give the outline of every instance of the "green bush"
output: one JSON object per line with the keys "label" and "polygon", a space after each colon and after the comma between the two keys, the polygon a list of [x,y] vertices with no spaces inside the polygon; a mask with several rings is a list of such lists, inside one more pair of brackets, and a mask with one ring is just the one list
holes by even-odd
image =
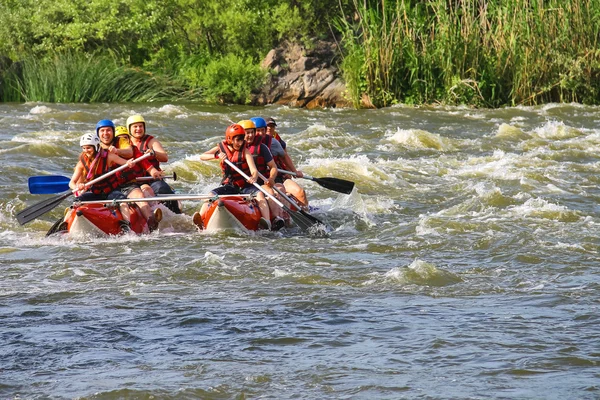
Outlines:
{"label": "green bush", "polygon": [[196,59],[196,63],[189,63],[182,74],[186,77],[186,81],[190,86],[199,88],[202,92],[203,99],[208,102],[247,104],[250,100],[252,91],[262,85],[267,74],[267,71],[263,70],[258,65],[254,64],[251,57],[240,57],[233,54],[229,54],[222,57],[215,58],[208,61],[203,58]]}

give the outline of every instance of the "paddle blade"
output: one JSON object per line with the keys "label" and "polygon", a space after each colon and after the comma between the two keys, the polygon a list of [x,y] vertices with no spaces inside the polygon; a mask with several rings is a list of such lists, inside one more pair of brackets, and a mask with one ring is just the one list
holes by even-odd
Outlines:
{"label": "paddle blade", "polygon": [[55,175],[46,175],[44,176],[33,176],[28,179],[28,184],[29,190],[31,194],[51,194],[60,193],[69,190],[69,186],[70,178],[65,176]]}
{"label": "paddle blade", "polygon": [[346,194],[350,194],[354,187],[355,183],[351,181],[330,177],[326,177],[322,178],[312,178],[313,182],[314,181],[323,187],[331,190]]}
{"label": "paddle blade", "polygon": [[305,231],[309,231],[313,227],[321,226],[326,229],[328,228],[326,224],[322,221],[308,213],[302,210],[292,210],[286,207],[286,210],[296,225]]}
{"label": "paddle blade", "polygon": [[74,194],[70,191],[60,195],[47,199],[24,209],[16,215],[18,221],[21,226],[29,222],[50,211],[60,204],[63,200]]}

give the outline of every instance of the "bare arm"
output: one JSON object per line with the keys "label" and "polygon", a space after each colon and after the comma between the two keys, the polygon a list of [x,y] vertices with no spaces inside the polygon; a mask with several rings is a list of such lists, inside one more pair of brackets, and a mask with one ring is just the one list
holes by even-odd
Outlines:
{"label": "bare arm", "polygon": [[254,160],[248,149],[244,148],[244,154],[251,173],[251,178],[247,181],[250,183],[254,183],[257,181],[258,177],[258,171],[255,164]]}
{"label": "bare arm", "polygon": [[152,142],[150,147],[154,150],[156,160],[160,162],[168,162],[168,157],[167,153],[162,146],[160,142],[155,139],[152,139]]}
{"label": "bare arm", "polygon": [[113,165],[116,164],[121,166],[127,164],[128,160],[125,159],[113,153],[109,153],[107,159],[108,157],[108,161],[109,165]]}
{"label": "bare arm", "polygon": [[269,175],[270,173],[269,178],[267,182],[264,183],[272,188],[275,184],[275,180],[278,174],[278,172],[276,164],[274,160],[272,160],[266,164],[270,167]]}
{"label": "bare arm", "polygon": [[117,148],[113,146],[110,146],[108,150],[109,150],[109,152],[117,155],[123,158],[128,159],[129,159],[133,157],[133,148],[130,146],[123,148]]}
{"label": "bare arm", "polygon": [[289,167],[291,171],[296,173],[298,176],[298,177],[302,178],[303,176],[302,172],[299,170],[297,170],[292,160],[287,151],[288,150],[285,150],[284,155],[284,159],[285,165]]}
{"label": "bare arm", "polygon": [[69,183],[69,187],[74,190],[76,189],[80,189],[78,184],[83,184],[83,166],[81,162],[82,161],[79,161],[76,166],[74,170],[74,172]]}
{"label": "bare arm", "polygon": [[218,150],[219,152],[219,148],[220,147],[216,146],[215,147],[205,152],[200,155],[200,159],[203,161],[208,161],[216,159],[218,159],[217,155],[216,157]]}

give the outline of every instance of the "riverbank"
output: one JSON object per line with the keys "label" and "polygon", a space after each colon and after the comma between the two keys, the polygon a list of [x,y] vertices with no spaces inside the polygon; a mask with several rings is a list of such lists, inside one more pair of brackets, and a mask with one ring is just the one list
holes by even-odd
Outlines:
{"label": "riverbank", "polygon": [[[342,1],[335,7],[322,0],[309,0],[301,7],[290,1],[281,1],[266,14],[260,5],[223,1],[195,9],[150,0],[139,9],[115,0],[123,8],[115,15],[103,13],[103,1],[86,6],[75,5],[67,11],[51,0],[40,0],[40,6],[8,4],[0,20],[0,53],[17,62],[17,68],[5,68],[0,79],[0,101],[130,101],[135,102],[183,99],[215,104],[283,104],[295,107],[385,107],[396,104],[427,105],[435,104],[493,108],[508,106],[574,102],[591,105],[600,104],[600,53],[597,49],[600,25],[593,23],[600,14],[600,3],[583,0],[567,3],[557,0],[523,4],[522,0],[492,1],[461,0],[449,8],[446,0],[435,0],[427,3],[399,1],[362,2]],[[87,80],[99,81],[108,74],[110,82],[98,85],[90,94],[79,89],[89,83],[84,78],[92,64],[109,65],[110,69]],[[68,88],[72,95],[55,98],[56,88]],[[23,17],[36,14],[38,26]],[[74,67],[62,59],[76,57]],[[33,8],[43,10],[38,16]]]}

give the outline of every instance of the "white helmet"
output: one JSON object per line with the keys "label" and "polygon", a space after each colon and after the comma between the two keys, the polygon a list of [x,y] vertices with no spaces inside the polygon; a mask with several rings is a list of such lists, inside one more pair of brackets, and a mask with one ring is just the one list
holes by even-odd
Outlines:
{"label": "white helmet", "polygon": [[90,145],[95,147],[96,151],[98,151],[100,146],[100,141],[97,135],[95,134],[89,133],[85,133],[87,134],[82,135],[80,139],[80,146],[89,145]]}

